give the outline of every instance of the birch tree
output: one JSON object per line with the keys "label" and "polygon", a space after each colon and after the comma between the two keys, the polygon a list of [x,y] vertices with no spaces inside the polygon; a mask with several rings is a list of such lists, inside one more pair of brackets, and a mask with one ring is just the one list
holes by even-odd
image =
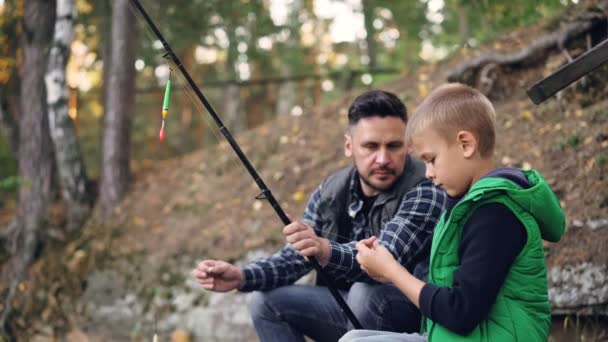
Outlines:
{"label": "birch tree", "polygon": [[47,102],[50,131],[55,153],[55,160],[58,171],[62,197],[65,203],[67,214],[68,231],[73,231],[79,228],[89,215],[90,209],[90,198],[87,188],[87,181],[86,172],[79,145],[75,133],[73,122],[68,113],[69,90],[66,81],[66,67],[70,51],[70,45],[73,39],[73,24],[76,14],[75,0],[57,0],[57,13],[52,46],[50,52],[48,66],[45,81],[47,89]]}

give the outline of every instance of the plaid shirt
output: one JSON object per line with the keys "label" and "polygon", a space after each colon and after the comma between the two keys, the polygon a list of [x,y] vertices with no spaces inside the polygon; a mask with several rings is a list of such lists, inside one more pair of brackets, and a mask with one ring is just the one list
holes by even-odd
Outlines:
{"label": "plaid shirt", "polygon": [[[412,263],[418,255],[427,251],[431,241],[434,228],[444,208],[446,197],[443,191],[433,186],[432,182],[424,180],[405,194],[394,217],[382,227],[378,239],[406,269],[414,269]],[[241,291],[268,290],[291,284],[312,270],[313,266],[302,257],[291,245],[287,245],[270,257],[257,260],[243,268],[245,281]],[[370,237],[373,233],[366,228],[367,215],[362,212],[363,202],[358,190],[358,176],[356,172],[350,182],[351,202],[348,208],[352,223],[351,242],[342,244],[330,240],[330,258],[328,264],[322,269],[337,278],[344,278],[350,281],[359,281],[374,282],[359,266],[355,259],[356,251],[355,245],[359,240]],[[302,222],[312,226],[318,236],[322,236],[321,227],[318,210],[322,186],[318,187],[312,195],[307,205]]]}

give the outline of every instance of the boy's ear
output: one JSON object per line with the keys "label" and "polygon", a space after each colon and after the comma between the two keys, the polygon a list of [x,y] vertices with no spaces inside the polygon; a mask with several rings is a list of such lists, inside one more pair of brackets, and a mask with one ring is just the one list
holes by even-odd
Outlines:
{"label": "boy's ear", "polygon": [[457,142],[461,149],[464,158],[470,158],[474,155],[478,148],[478,143],[476,138],[471,132],[463,130],[458,132],[457,137]]}
{"label": "boy's ear", "polygon": [[345,134],[344,136],[345,140],[344,147],[344,152],[345,156],[349,158],[352,157],[352,138],[349,134]]}

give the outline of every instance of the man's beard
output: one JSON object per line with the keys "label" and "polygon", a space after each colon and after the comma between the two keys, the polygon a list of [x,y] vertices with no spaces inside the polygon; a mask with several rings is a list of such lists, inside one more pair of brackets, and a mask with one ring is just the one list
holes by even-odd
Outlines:
{"label": "man's beard", "polygon": [[371,176],[373,175],[375,171],[384,171],[390,175],[396,175],[396,174],[395,170],[386,168],[378,168],[380,169],[373,170],[368,176],[364,177],[359,172],[359,176],[361,180],[361,181],[374,190],[381,192],[383,192],[389,190],[394,184],[396,180],[396,178],[394,179],[392,183],[391,183],[385,187],[377,187],[379,186],[373,184],[370,180]]}

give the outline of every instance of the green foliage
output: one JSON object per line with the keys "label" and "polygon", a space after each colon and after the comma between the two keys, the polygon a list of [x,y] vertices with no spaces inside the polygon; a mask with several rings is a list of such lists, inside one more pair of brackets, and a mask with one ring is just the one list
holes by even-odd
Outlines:
{"label": "green foliage", "polygon": [[569,136],[566,140],[560,143],[560,148],[563,152],[566,148],[575,148],[580,145],[580,144],[582,140],[581,136],[577,134],[572,134],[574,135]]}
{"label": "green foliage", "polygon": [[383,14],[383,9],[389,10],[391,19],[379,17],[385,22],[386,29],[395,28],[399,31],[399,38],[394,49],[384,49],[379,57],[380,66],[392,66],[396,64],[396,67],[409,68],[414,64],[420,64],[420,59],[419,55],[421,44],[421,38],[424,39],[425,27],[429,24],[426,16],[426,12],[428,4],[424,1],[404,1],[382,0],[375,0],[370,3],[376,6],[376,14]]}
{"label": "green foliage", "polygon": [[18,188],[21,183],[21,179],[17,176],[12,176],[2,179],[0,179],[0,192],[5,191],[10,192],[14,191]]}
{"label": "green foliage", "polygon": [[[247,59],[255,62],[259,65],[265,65],[264,60],[269,58],[269,53],[258,48],[257,38],[277,32],[280,28],[273,25],[269,12],[264,3],[260,1],[180,0],[178,1],[142,2],[144,6],[176,53],[184,61],[183,55],[192,53],[194,47],[198,45],[227,52],[227,58],[219,57],[217,63],[214,63],[213,68],[205,70],[205,79],[219,79],[223,73],[228,72],[228,78],[233,78],[233,66],[225,67],[225,63],[233,64],[241,54],[237,49],[239,43],[247,43]],[[156,38],[141,18],[140,28],[148,38],[140,40],[143,59],[146,64],[153,66],[165,63],[161,56],[165,53],[157,46]]]}
{"label": "green foliage", "polygon": [[13,1],[6,1],[0,11],[0,84],[6,84],[16,71],[18,61],[16,57],[19,46],[19,39],[21,35],[21,28],[19,23],[23,15],[23,5],[22,1],[11,0]]}
{"label": "green foliage", "polygon": [[554,16],[563,11],[564,5],[558,1],[542,1],[538,0],[532,1],[526,0],[490,1],[446,0],[442,13],[444,20],[438,24],[440,28],[433,28],[433,23],[425,29],[437,32],[436,34],[428,33],[434,43],[442,45],[455,46],[466,44],[476,44],[484,42],[512,29],[518,27],[526,26],[540,19]]}
{"label": "green foliage", "polygon": [[608,159],[604,153],[599,153],[596,157],[596,162],[599,168],[602,169],[605,167],[608,161]]}
{"label": "green foliage", "polygon": [[604,175],[606,170],[606,166],[608,162],[608,159],[605,153],[600,153],[595,157],[595,161],[599,170],[599,177],[598,177],[601,181],[604,177]]}
{"label": "green foliage", "polygon": [[[468,18],[467,40],[480,42],[543,17],[553,15],[565,7],[560,2],[545,0],[480,1],[445,0],[443,7],[437,10],[444,20],[434,22],[429,14],[430,1],[365,0],[365,8],[355,6],[356,14],[373,15],[377,67],[396,69],[399,73],[374,75],[372,84],[364,85],[358,76],[350,82],[345,81],[353,69],[361,70],[369,67],[362,59],[366,54],[366,38],[360,35],[352,42],[328,42],[332,20],[315,12],[315,0],[287,0],[287,20],[283,23],[273,21],[270,1],[238,0],[141,0],[142,4],[210,102],[224,119],[221,105],[225,98],[224,88],[204,87],[213,81],[238,79],[237,64],[248,63],[251,80],[297,75],[325,74],[337,71],[347,76],[331,78],[333,86],[321,91],[318,86],[327,79],[298,81],[293,105],[306,106],[316,100],[332,100],[352,88],[371,87],[391,81],[405,74],[413,75],[422,61],[420,53],[424,41],[432,43],[434,47],[451,51],[463,45],[459,18]],[[172,93],[172,106],[166,125],[167,141],[158,144],[159,110],[164,83],[156,68],[167,63],[158,41],[142,18],[138,17],[139,28],[138,55],[146,67],[137,74],[137,96],[132,131],[132,157],[136,167],[152,160],[170,158],[216,142],[214,134],[209,131],[216,129],[213,123],[206,126],[207,115],[192,95],[184,92],[185,81],[174,72],[175,89]],[[76,40],[91,52],[80,65],[80,71],[85,69],[93,90],[78,94],[78,136],[90,176],[97,177],[101,150],[99,144],[102,126],[103,105],[101,63],[87,61],[91,58],[102,61],[110,51],[105,46],[112,43],[109,34],[112,0],[77,0],[78,10]],[[241,88],[241,102],[250,127],[275,116],[278,90],[285,84],[249,85]],[[314,43],[306,42],[305,35],[314,32]],[[197,60],[201,51],[209,58],[204,62]]]}
{"label": "green foliage", "polygon": [[11,154],[9,148],[0,135],[0,192],[10,192],[17,188],[19,182],[17,178],[17,163]]}

